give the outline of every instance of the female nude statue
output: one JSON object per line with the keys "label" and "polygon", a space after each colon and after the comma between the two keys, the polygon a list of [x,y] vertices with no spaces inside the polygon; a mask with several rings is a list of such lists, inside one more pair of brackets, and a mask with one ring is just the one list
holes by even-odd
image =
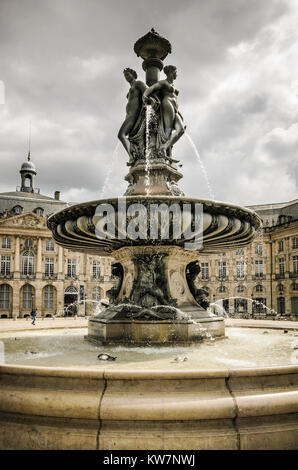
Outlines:
{"label": "female nude statue", "polygon": [[137,81],[137,73],[133,69],[127,68],[123,72],[126,79],[130,85],[129,91],[127,95],[128,102],[126,108],[126,117],[118,133],[118,137],[128,154],[130,158],[128,164],[131,165],[133,161],[133,158],[130,152],[130,143],[127,137],[133,129],[142,107],[142,96],[147,87],[142,81]]}
{"label": "female nude statue", "polygon": [[179,139],[185,133],[185,128],[182,116],[178,110],[177,98],[179,91],[173,87],[173,83],[177,76],[177,70],[175,66],[169,65],[163,68],[167,79],[159,81],[150,87],[146,89],[143,95],[143,102],[146,104],[151,104],[155,109],[159,100],[161,104],[161,111],[163,122],[166,141],[164,145],[165,150],[170,149]]}

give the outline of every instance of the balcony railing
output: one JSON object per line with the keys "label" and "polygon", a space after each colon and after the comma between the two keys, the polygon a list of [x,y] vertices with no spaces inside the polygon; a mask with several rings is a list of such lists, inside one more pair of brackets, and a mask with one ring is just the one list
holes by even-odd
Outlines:
{"label": "balcony railing", "polygon": [[290,272],[289,275],[290,278],[298,278],[298,272]]}
{"label": "balcony railing", "polygon": [[275,279],[278,280],[284,280],[285,278],[285,273],[277,273],[279,274],[275,274]]}
{"label": "balcony railing", "polygon": [[35,274],[21,274],[21,279],[28,279],[32,280],[35,279]]}
{"label": "balcony railing", "polygon": [[74,274],[72,275],[66,274],[65,277],[66,280],[78,280],[78,275]]}
{"label": "balcony railing", "polygon": [[0,276],[1,279],[12,279],[13,277],[13,273],[1,273]]}
{"label": "balcony railing", "polygon": [[57,274],[53,274],[51,275],[47,274],[43,274],[42,279],[45,280],[56,280],[57,278]]}

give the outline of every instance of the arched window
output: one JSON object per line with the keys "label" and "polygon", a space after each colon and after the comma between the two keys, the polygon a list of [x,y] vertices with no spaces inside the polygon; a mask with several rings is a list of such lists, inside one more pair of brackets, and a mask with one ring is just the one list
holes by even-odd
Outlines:
{"label": "arched window", "polygon": [[99,302],[101,298],[100,292],[100,288],[97,286],[93,288],[92,293],[92,298],[93,302]]}
{"label": "arched window", "polygon": [[53,310],[54,308],[54,287],[51,285],[46,285],[44,289],[44,308],[47,310]]}
{"label": "arched window", "polygon": [[0,309],[5,309],[5,310],[9,309],[10,303],[10,286],[6,284],[2,284],[1,286],[0,284]]}
{"label": "arched window", "polygon": [[78,292],[76,288],[72,286],[70,286],[65,289],[65,294],[78,294]]}
{"label": "arched window", "polygon": [[23,253],[22,258],[22,274],[25,275],[33,275],[34,273],[34,255],[32,252],[28,251],[27,251]]}
{"label": "arched window", "polygon": [[30,310],[32,310],[33,306],[33,289],[31,285],[27,284],[23,286],[23,292],[22,305],[23,309]]}

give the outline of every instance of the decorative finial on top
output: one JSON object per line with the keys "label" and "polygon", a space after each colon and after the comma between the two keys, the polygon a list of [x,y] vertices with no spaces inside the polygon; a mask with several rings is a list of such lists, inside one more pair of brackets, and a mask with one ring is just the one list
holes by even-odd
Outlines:
{"label": "decorative finial on top", "polygon": [[146,35],[142,37],[136,42],[134,46],[134,50],[137,55],[141,57],[145,60],[151,58],[157,58],[161,60],[164,60],[168,54],[172,52],[171,44],[167,39],[163,37],[153,28]]}

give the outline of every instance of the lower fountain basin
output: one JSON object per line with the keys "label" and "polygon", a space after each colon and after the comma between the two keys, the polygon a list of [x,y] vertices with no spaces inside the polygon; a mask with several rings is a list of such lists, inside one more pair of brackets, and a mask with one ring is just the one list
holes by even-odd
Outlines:
{"label": "lower fountain basin", "polygon": [[[102,450],[127,449],[215,450],[226,449],[295,450],[298,445],[298,378],[297,351],[292,347],[298,333],[258,329],[226,329],[229,339],[187,347],[129,347],[115,346],[102,348],[84,341],[85,330],[57,332],[12,333],[1,336],[9,364],[0,366],[0,449],[98,449]],[[97,355],[104,351],[118,357],[115,361],[98,361]]]}
{"label": "lower fountain basin", "polygon": [[85,339],[103,344],[115,344],[152,345],[173,344],[199,342],[203,340],[203,335],[206,329],[212,337],[223,337],[225,334],[224,318],[210,317],[200,319],[200,324],[193,321],[176,322],[164,320],[156,321],[106,320],[100,318],[91,317],[88,323],[88,335]]}

